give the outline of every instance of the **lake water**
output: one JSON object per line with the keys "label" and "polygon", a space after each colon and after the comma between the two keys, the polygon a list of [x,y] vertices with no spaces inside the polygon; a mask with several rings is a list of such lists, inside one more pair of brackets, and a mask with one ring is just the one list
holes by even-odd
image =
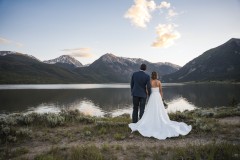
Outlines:
{"label": "lake water", "polygon": [[[40,113],[51,112],[59,112],[60,110],[65,108],[70,109],[77,109],[86,114],[96,116],[102,116],[107,113],[116,116],[125,113],[132,113],[132,98],[130,92],[129,84],[58,84],[56,85],[0,85],[0,114],[23,112],[36,112]],[[199,84],[183,84],[179,83],[175,84],[169,84],[165,83],[163,86],[163,90],[164,98],[168,105],[168,112],[172,112],[188,110],[192,110],[196,108],[215,107],[228,106],[234,103],[240,103],[240,84],[215,84],[211,83]]]}

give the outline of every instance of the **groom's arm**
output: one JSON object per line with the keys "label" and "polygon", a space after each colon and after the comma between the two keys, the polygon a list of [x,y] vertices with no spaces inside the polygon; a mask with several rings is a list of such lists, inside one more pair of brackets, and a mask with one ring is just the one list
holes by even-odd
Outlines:
{"label": "groom's arm", "polygon": [[151,93],[151,87],[150,80],[150,76],[148,76],[147,83],[147,85],[148,97]]}
{"label": "groom's arm", "polygon": [[132,91],[134,84],[133,77],[134,73],[131,78],[131,84],[130,82],[131,90]]}

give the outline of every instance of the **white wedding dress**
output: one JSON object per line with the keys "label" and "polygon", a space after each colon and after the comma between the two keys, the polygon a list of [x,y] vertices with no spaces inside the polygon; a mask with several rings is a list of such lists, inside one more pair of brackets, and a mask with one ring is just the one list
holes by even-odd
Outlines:
{"label": "white wedding dress", "polygon": [[151,90],[152,92],[150,96],[147,104],[145,108],[145,111],[141,119],[136,123],[130,123],[129,126],[131,128],[132,132],[137,131],[142,135],[146,137],[154,137],[158,139],[163,140],[167,138],[168,137],[176,137],[180,135],[186,135],[191,131],[192,127],[191,125],[188,125],[182,122],[171,121],[164,106],[159,90],[159,88],[152,88]]}

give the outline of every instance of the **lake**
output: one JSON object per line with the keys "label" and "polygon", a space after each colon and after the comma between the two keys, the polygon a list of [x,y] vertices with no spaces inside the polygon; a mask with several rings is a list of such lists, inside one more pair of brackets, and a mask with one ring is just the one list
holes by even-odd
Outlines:
{"label": "lake", "polygon": [[[0,85],[0,114],[10,113],[27,112],[36,112],[40,113],[51,112],[58,112],[62,109],[77,109],[86,114],[94,116],[102,116],[105,114],[110,114],[113,116],[117,116],[126,113],[132,113],[132,98],[130,92],[130,88],[129,84],[52,84],[47,85]],[[196,108],[216,107],[227,106],[240,102],[240,84],[210,83],[189,84],[175,83],[163,83],[163,90],[164,98],[168,106],[167,112],[172,112],[188,110],[192,110]]]}

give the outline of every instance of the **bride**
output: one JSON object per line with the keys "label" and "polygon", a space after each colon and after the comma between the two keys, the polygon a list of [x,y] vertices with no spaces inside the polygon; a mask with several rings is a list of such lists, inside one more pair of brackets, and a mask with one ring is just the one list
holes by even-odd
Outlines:
{"label": "bride", "polygon": [[161,140],[165,139],[169,137],[176,137],[180,135],[186,135],[191,131],[192,127],[191,125],[188,125],[182,122],[171,121],[164,106],[162,99],[163,95],[161,83],[157,78],[157,74],[156,72],[152,72],[151,79],[151,94],[147,103],[145,111],[141,119],[136,123],[130,123],[129,126],[131,128],[132,132],[137,131],[142,135],[146,137],[154,137]]}

